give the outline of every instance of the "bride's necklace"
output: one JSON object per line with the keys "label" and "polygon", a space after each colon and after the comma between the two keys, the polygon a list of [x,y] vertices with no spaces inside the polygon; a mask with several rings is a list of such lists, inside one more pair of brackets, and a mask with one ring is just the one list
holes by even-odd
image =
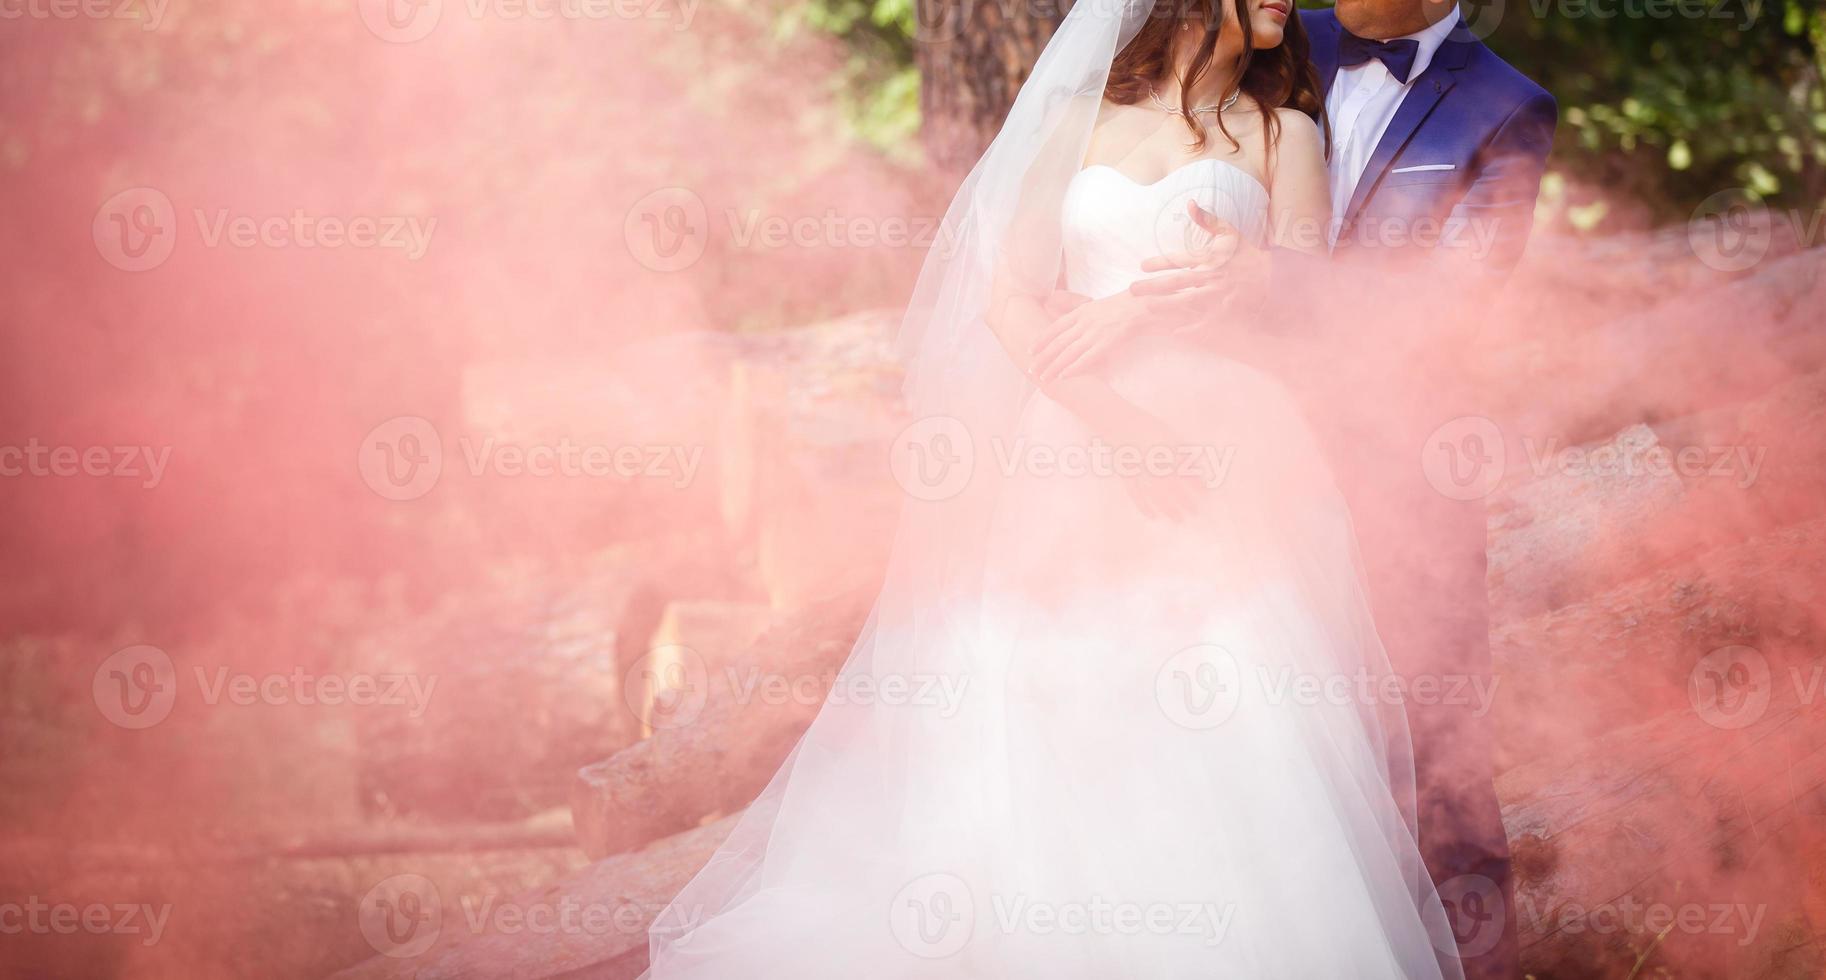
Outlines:
{"label": "bride's necklace", "polygon": [[[1190,110],[1193,114],[1212,113],[1221,113],[1229,110],[1240,98],[1241,90],[1234,92],[1219,105],[1211,105],[1195,107]],[[1150,85],[1149,93],[1150,99],[1160,108],[1169,114],[1178,115],[1182,113],[1182,107],[1170,104],[1161,99],[1155,89]]]}

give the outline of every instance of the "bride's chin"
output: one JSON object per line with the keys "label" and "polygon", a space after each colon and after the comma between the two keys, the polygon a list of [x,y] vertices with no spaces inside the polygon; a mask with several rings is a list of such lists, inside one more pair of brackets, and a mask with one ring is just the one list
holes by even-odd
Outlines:
{"label": "bride's chin", "polygon": [[1258,50],[1270,50],[1280,46],[1284,38],[1284,26],[1282,22],[1271,15],[1264,14],[1260,16],[1253,25],[1253,49]]}

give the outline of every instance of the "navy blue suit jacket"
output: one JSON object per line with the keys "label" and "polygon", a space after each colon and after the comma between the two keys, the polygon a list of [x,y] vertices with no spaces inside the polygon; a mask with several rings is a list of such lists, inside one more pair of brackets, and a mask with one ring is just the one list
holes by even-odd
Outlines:
{"label": "navy blue suit jacket", "polygon": [[[1394,251],[1421,248],[1459,249],[1495,270],[1507,270],[1523,253],[1531,229],[1536,198],[1557,122],[1557,105],[1550,94],[1495,55],[1461,24],[1411,86],[1370,159],[1343,216],[1335,254],[1341,258],[1373,248]],[[1322,92],[1327,95],[1336,75],[1341,28],[1333,10],[1301,10]]]}

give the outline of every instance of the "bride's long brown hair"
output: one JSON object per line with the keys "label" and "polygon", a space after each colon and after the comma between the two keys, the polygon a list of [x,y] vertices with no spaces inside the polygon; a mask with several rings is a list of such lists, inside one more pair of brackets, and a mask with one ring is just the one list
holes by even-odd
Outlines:
{"label": "bride's long brown hair", "polygon": [[[1268,147],[1274,146],[1279,134],[1278,108],[1293,108],[1315,119],[1322,127],[1329,156],[1330,132],[1316,73],[1309,60],[1310,45],[1296,9],[1286,22],[1282,43],[1273,49],[1255,50],[1248,0],[1231,0],[1241,32],[1242,49],[1235,78],[1218,97],[1221,104],[1239,90],[1256,102],[1262,114]],[[1113,61],[1104,97],[1115,104],[1130,105],[1147,98],[1151,89],[1172,72],[1172,45],[1183,24],[1202,29],[1203,35],[1183,78],[1177,79],[1181,93],[1190,92],[1212,65],[1224,20],[1219,5],[1225,0],[1159,0],[1138,33]],[[1187,99],[1182,97],[1179,113],[1194,136],[1194,149],[1203,150],[1207,137]],[[1241,148],[1218,113],[1217,126],[1235,151]]]}

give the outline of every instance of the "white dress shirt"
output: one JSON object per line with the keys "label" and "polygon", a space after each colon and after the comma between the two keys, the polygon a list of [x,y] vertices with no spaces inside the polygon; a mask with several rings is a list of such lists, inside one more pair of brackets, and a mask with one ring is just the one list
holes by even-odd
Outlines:
{"label": "white dress shirt", "polygon": [[1346,210],[1371,156],[1407,93],[1430,64],[1432,59],[1459,22],[1455,12],[1424,30],[1405,36],[1418,42],[1418,49],[1407,83],[1399,82],[1378,59],[1371,58],[1362,64],[1338,69],[1325,104],[1332,127],[1333,149],[1329,172],[1333,215],[1331,236],[1334,244]]}

